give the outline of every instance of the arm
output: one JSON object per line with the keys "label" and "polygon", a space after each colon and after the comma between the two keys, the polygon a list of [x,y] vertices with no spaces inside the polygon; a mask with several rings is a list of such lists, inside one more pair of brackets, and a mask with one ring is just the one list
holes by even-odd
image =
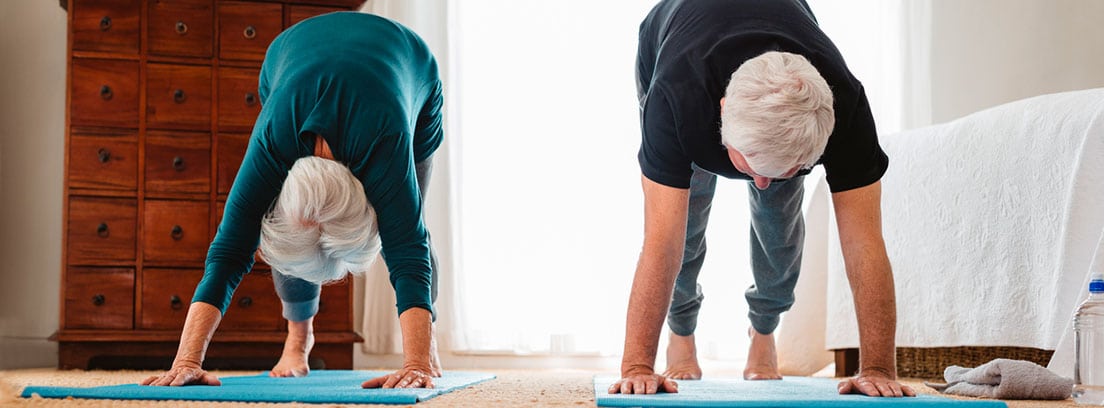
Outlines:
{"label": "arm", "polygon": [[660,334],[682,259],[686,233],[688,190],[669,187],[654,182],[641,176],[645,201],[645,239],[631,289],[626,326],[626,337],[621,370],[622,378],[608,389],[610,393],[638,394],[662,392],[677,392],[677,383],[653,372]]}
{"label": "arm", "polygon": [[219,309],[207,303],[195,302],[189,308],[176,357],[170,370],[158,376],[152,376],[142,381],[141,385],[180,386],[189,384],[222,385],[217,377],[207,372],[201,368],[209,342],[215,331],[222,317]]}
{"label": "arm", "polygon": [[896,380],[895,349],[896,312],[893,277],[882,234],[880,204],[881,190],[880,181],[864,187],[837,193],[832,196],[848,279],[853,295],[860,336],[860,371],[856,377],[839,383],[840,394],[861,393],[872,396],[914,396],[915,392],[910,387],[900,385]]}
{"label": "arm", "polygon": [[432,335],[431,313],[426,309],[415,307],[402,312],[399,317],[402,332],[404,361],[402,368],[394,373],[371,379],[362,383],[362,388],[434,388],[430,358],[430,346]]}

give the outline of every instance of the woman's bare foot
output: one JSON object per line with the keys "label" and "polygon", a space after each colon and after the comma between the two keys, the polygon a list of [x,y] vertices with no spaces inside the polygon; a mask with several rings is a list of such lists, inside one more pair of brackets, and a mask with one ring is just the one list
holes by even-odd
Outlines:
{"label": "woman's bare foot", "polygon": [[663,374],[666,378],[681,380],[696,380],[701,379],[702,371],[696,357],[696,348],[694,335],[682,336],[672,333],[669,335],[669,343],[667,349],[667,366],[666,370]]}
{"label": "woman's bare foot", "polygon": [[752,328],[749,328],[749,335],[751,342],[749,349],[746,366],[743,375],[745,380],[778,380],[782,379],[778,369],[776,349],[773,334],[762,334]]}
{"label": "woman's bare foot", "polygon": [[281,357],[270,373],[270,377],[303,377],[309,374],[308,358],[315,341],[313,333],[313,317],[304,321],[298,322],[288,322],[288,334]]}

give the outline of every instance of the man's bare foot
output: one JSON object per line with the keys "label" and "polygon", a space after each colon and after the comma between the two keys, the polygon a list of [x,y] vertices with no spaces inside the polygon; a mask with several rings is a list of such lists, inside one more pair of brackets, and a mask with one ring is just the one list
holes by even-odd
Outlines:
{"label": "man's bare foot", "polygon": [[288,334],[281,357],[270,373],[270,377],[303,377],[309,374],[308,358],[315,341],[313,333],[313,317],[304,321],[298,322],[288,322]]}
{"label": "man's bare foot", "polygon": [[693,334],[686,336],[681,336],[671,332],[669,338],[669,343],[667,349],[667,367],[663,375],[668,378],[680,380],[697,380],[702,378],[702,371],[696,357],[696,346]]}
{"label": "man's bare foot", "polygon": [[752,328],[749,328],[749,335],[751,342],[749,349],[746,366],[743,375],[745,380],[778,380],[782,379],[778,369],[777,356],[773,334],[762,334]]}

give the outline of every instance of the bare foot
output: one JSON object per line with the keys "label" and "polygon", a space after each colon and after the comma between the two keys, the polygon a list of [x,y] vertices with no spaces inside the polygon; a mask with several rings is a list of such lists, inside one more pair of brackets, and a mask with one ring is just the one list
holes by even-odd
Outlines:
{"label": "bare foot", "polygon": [[778,369],[777,356],[773,334],[762,334],[752,328],[749,328],[749,336],[751,339],[747,360],[747,364],[743,375],[745,380],[778,380],[782,379]]}
{"label": "bare foot", "polygon": [[313,333],[313,317],[305,321],[288,323],[288,334],[281,357],[269,374],[272,377],[303,377],[309,374],[308,358],[315,341]]}
{"label": "bare foot", "polygon": [[663,375],[668,378],[680,380],[697,380],[702,378],[702,371],[696,357],[696,346],[693,334],[686,336],[681,336],[674,333],[670,333],[667,351],[667,367]]}

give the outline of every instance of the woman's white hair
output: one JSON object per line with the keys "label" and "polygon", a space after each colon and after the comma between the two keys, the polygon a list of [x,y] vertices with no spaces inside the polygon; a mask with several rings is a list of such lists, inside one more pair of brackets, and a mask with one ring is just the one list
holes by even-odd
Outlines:
{"label": "woman's white hair", "polygon": [[721,133],[723,144],[741,153],[754,172],[766,177],[780,177],[796,167],[807,168],[813,166],[823,153],[834,124],[833,96],[825,80],[806,58],[798,54],[770,51],[746,61],[732,74],[726,92],[721,122]]}
{"label": "woman's white hair", "polygon": [[375,211],[366,198],[363,187],[346,166],[335,161],[312,156],[297,159],[292,167],[273,208],[264,218],[261,227],[260,248],[265,261],[281,273],[319,284],[343,279],[348,272],[357,273],[365,271],[379,254],[381,248]]}

